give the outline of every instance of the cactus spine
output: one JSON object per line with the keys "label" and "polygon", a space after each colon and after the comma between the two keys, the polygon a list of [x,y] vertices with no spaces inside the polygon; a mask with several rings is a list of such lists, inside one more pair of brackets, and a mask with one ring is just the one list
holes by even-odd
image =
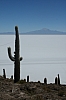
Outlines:
{"label": "cactus spine", "polygon": [[14,58],[11,54],[11,49],[12,48],[8,47],[8,55],[12,62],[13,60],[14,62],[14,83],[18,82],[20,79],[20,61],[22,60],[22,56],[21,58],[19,52],[20,51],[19,44],[19,37],[18,28],[19,27],[15,26],[15,33],[16,31],[15,36],[16,34],[15,41],[15,47]]}

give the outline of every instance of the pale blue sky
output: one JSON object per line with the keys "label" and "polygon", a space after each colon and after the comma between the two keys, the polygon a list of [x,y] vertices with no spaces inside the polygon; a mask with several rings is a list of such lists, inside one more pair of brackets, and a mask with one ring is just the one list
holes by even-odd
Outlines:
{"label": "pale blue sky", "polygon": [[45,28],[47,28],[53,30],[65,31],[66,33],[66,0],[0,0],[0,33],[3,32],[13,32],[14,30],[14,26],[17,25],[18,25],[20,32],[26,32],[40,29]]}

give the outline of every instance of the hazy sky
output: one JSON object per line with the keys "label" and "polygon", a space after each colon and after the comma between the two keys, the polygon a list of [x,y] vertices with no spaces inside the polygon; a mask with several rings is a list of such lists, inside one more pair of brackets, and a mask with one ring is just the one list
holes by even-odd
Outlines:
{"label": "hazy sky", "polygon": [[0,32],[10,32],[14,31],[14,26],[16,25],[20,26],[19,27],[20,32],[24,32],[36,30],[44,28],[46,28],[54,30],[65,31],[66,33],[66,0],[0,0]]}

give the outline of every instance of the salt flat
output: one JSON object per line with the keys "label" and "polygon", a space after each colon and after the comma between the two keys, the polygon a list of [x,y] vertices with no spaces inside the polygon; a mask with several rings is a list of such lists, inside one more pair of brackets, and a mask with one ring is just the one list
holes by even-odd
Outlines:
{"label": "salt flat", "polygon": [[[65,76],[66,72],[66,35],[20,35],[20,57],[21,55],[23,57],[23,61],[21,63],[21,79],[27,78],[25,77],[28,75],[30,76],[30,80],[33,81],[37,81],[39,80],[43,82],[44,77],[47,77],[48,81],[48,83],[53,82],[54,82],[54,78],[58,75],[56,74],[60,74],[61,82],[62,84],[66,83],[66,74]],[[2,75],[2,70],[3,68],[7,70],[6,71],[7,77],[9,77],[13,74],[14,66],[14,62],[10,61],[9,56],[8,58],[7,47],[9,47],[10,46],[12,50],[12,54],[14,57],[14,52],[15,36],[13,35],[0,35],[0,75]]]}

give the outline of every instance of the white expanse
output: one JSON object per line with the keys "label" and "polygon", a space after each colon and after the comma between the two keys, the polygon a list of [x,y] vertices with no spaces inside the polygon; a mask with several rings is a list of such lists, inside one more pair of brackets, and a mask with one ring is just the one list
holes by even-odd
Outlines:
{"label": "white expanse", "polygon": [[[40,80],[42,83],[45,77],[48,79],[48,83],[54,83],[54,80],[58,73],[60,76],[61,82],[62,84],[66,84],[66,35],[20,35],[20,56],[24,57],[23,58],[23,61],[21,61],[21,67],[20,65],[21,70],[20,77],[21,75],[21,79],[27,78],[26,77],[28,74],[30,77],[30,81],[36,81]],[[15,49],[14,45],[15,43],[15,35],[0,35],[0,75],[3,75],[3,73],[2,69],[6,69],[6,74],[9,79],[10,77],[10,76],[14,74],[14,62],[11,61],[8,56],[7,47],[11,47],[12,53],[13,57],[14,55],[14,53],[13,53]]]}

